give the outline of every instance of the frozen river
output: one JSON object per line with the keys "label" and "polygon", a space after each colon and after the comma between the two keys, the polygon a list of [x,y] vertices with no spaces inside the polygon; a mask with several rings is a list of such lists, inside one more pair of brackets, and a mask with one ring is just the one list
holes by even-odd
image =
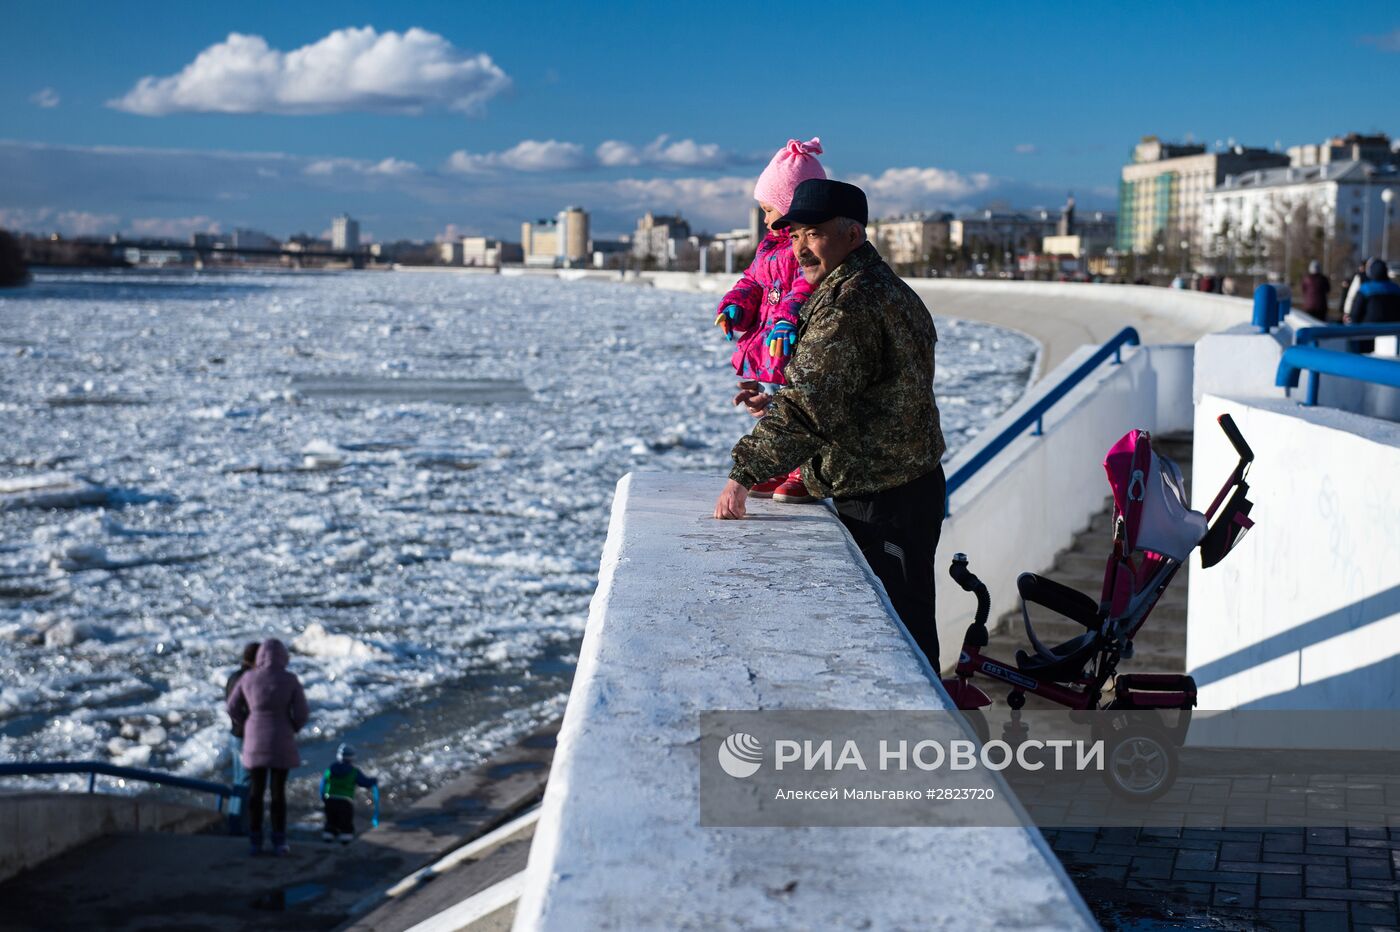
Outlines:
{"label": "frozen river", "polygon": [[[208,776],[224,765],[223,684],[244,642],[277,635],[288,642],[314,712],[301,746],[304,759],[322,767],[340,739],[359,744],[365,769],[386,774],[393,797],[415,796],[562,710],[618,479],[634,468],[727,473],[728,450],[750,421],[732,407],[731,349],[712,326],[714,298],[627,285],[486,276],[373,273],[223,274],[122,272],[39,275],[32,287],[0,294],[0,748],[0,760],[94,758]],[[1025,337],[984,325],[939,318],[937,393],[951,450],[1021,394],[1036,351]]]}

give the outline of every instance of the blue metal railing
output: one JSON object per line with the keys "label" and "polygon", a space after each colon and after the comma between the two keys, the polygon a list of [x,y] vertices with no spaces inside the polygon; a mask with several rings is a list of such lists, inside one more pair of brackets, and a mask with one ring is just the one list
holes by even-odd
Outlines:
{"label": "blue metal railing", "polygon": [[[1400,388],[1400,361],[1373,357],[1349,352],[1321,349],[1314,346],[1296,346],[1285,349],[1277,371],[1276,385],[1290,389],[1298,386],[1300,371],[1308,370],[1308,381],[1304,406],[1316,406],[1320,375],[1324,374]],[[1374,328],[1360,327],[1349,327],[1353,335],[1360,335],[1360,331]]]}
{"label": "blue metal railing", "polygon": [[1400,324],[1386,324],[1356,325],[1343,324],[1339,325],[1327,325],[1301,328],[1296,331],[1294,336],[1295,346],[1310,346],[1326,340],[1357,338],[1369,338],[1379,336],[1400,336]]}
{"label": "blue metal railing", "polygon": [[1124,345],[1140,346],[1140,336],[1134,328],[1126,327],[1104,344],[1088,359],[1063,379],[1025,412],[996,436],[948,478],[946,485],[945,514],[950,513],[947,503],[954,492],[972,478],[974,474],[1034,424],[1032,435],[1038,436],[1043,433],[1043,417],[1049,409],[1112,356],[1114,365],[1121,364],[1121,350]]}
{"label": "blue metal railing", "polygon": [[168,773],[118,766],[99,761],[50,761],[46,762],[0,763],[0,777],[11,776],[65,774],[85,774],[89,776],[88,793],[95,792],[97,775],[103,775],[213,794],[218,797],[218,810],[222,812],[228,799],[235,796],[246,798],[248,791],[247,787],[230,785],[184,777]]}

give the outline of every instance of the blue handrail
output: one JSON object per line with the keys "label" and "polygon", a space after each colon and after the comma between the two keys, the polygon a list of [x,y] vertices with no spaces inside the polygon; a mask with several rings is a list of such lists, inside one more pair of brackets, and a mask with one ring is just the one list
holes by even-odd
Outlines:
{"label": "blue handrail", "polygon": [[0,777],[9,776],[67,774],[85,774],[89,776],[88,793],[95,792],[96,778],[98,774],[208,793],[218,796],[218,810],[222,813],[226,801],[233,796],[246,798],[249,788],[184,777],[168,773],[118,766],[104,762],[90,761],[57,761],[10,763],[0,763]]}
{"label": "blue handrail", "polygon": [[[1309,374],[1304,406],[1314,406],[1317,401],[1320,373],[1400,388],[1400,361],[1373,357],[1349,352],[1319,349],[1313,346],[1294,346],[1284,350],[1276,375],[1276,385],[1290,389],[1298,386],[1300,371],[1307,370]],[[1368,329],[1364,327],[1350,327],[1354,332]]]}
{"label": "blue handrail", "polygon": [[1326,325],[1300,328],[1295,333],[1294,338],[1296,346],[1307,346],[1314,345],[1324,340],[1373,337],[1380,336],[1400,336],[1400,324],[1385,324],[1353,325]]}
{"label": "blue handrail", "polygon": [[[947,479],[947,501],[951,500],[952,494],[1034,423],[1034,436],[1043,434],[1043,417],[1050,408],[1112,356],[1114,365],[1121,363],[1121,349],[1124,345],[1139,346],[1141,337],[1133,327],[1125,327],[1103,345],[1088,359],[1069,374],[1018,418],[1004,429]],[[945,514],[950,513],[945,500]]]}

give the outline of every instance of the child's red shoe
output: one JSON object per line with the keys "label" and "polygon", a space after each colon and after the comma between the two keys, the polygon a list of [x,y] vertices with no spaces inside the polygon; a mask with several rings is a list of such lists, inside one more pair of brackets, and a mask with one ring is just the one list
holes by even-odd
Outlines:
{"label": "child's red shoe", "polygon": [[794,469],[772,493],[772,500],[792,504],[810,503],[818,500],[809,493],[801,477],[800,469]]}
{"label": "child's red shoe", "polygon": [[770,498],[774,497],[775,491],[788,481],[789,476],[783,475],[757,483],[749,490],[748,495],[752,497],[761,498]]}

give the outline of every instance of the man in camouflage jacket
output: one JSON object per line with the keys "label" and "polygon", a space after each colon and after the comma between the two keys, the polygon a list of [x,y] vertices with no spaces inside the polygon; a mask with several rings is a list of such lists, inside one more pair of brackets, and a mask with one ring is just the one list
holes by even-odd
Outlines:
{"label": "man in camouflage jacket", "polygon": [[944,510],[943,440],[933,391],[935,331],[930,314],[916,294],[900,280],[865,239],[866,201],[859,188],[839,182],[812,179],[799,186],[788,214],[774,224],[792,226],[794,250],[814,291],[801,309],[796,348],[786,370],[788,385],[771,397],[748,386],[734,398],[762,419],[733,449],[734,468],[715,508],[716,518],[743,518],[747,489],[762,479],[800,466],[809,492],[833,498],[838,515],[883,583],[895,609],[936,670],[939,665],[933,600],[934,558]]}

